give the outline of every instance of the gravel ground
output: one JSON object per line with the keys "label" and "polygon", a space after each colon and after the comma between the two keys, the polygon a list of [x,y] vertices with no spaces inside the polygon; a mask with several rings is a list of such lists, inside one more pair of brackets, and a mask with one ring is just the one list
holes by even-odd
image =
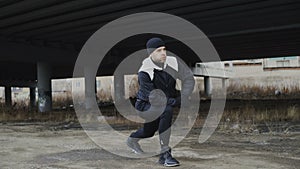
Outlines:
{"label": "gravel ground", "polygon": [[[140,159],[128,158],[115,155],[108,152],[96,145],[86,134],[81,128],[73,127],[65,127],[61,125],[50,125],[47,123],[8,123],[4,124],[0,124],[0,168],[5,169],[33,169],[37,168],[58,169],[115,169],[166,168],[156,163],[159,157],[152,157]],[[300,133],[296,132],[284,133],[267,133],[263,134],[255,133],[236,133],[220,131],[216,131],[209,140],[202,144],[198,143],[199,129],[193,129],[188,136],[179,144],[173,148],[173,155],[182,163],[177,169],[192,169],[196,168],[209,169],[264,169],[268,168],[273,169],[298,169],[300,165]],[[124,140],[120,140],[119,143],[124,145]],[[129,134],[131,130],[122,131]],[[124,150],[130,152],[129,150]]]}

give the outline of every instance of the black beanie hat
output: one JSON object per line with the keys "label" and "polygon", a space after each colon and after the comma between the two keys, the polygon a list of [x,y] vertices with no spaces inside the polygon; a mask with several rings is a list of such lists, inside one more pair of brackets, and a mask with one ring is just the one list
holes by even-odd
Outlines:
{"label": "black beanie hat", "polygon": [[160,47],[165,46],[165,44],[163,40],[159,38],[155,37],[156,38],[152,38],[149,40],[148,41],[146,45],[147,51],[149,56],[154,50],[155,50]]}

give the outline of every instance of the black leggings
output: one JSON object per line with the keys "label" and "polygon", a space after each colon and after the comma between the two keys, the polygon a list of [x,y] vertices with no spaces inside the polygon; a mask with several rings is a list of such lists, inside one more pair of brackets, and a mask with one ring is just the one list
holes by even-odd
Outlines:
{"label": "black leggings", "polygon": [[[173,110],[172,106],[167,105],[164,111],[156,120],[146,123],[144,123],[144,126],[136,131],[130,135],[130,137],[135,138],[148,138],[154,136],[155,133],[158,129],[160,140],[161,147],[162,146],[168,146],[171,132],[171,126],[172,120]],[[145,111],[149,109],[151,105],[148,103],[147,103],[142,106],[144,107],[139,107],[136,103],[136,108],[140,110],[141,111]]]}

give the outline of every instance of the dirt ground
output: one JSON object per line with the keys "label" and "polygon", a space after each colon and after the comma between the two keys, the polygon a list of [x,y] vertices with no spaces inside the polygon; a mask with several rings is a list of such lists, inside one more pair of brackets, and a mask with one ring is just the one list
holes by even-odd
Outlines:
{"label": "dirt ground", "polygon": [[[97,169],[141,169],[166,168],[156,163],[159,157],[154,157],[139,159],[126,158],[111,154],[98,146],[90,139],[82,129],[75,127],[66,127],[62,125],[50,125],[46,123],[2,123],[0,126],[0,169],[34,169],[38,168],[57,169]],[[262,134],[256,133],[240,134],[221,131],[216,131],[208,141],[202,144],[198,143],[199,129],[193,129],[188,136],[178,145],[172,150],[174,156],[182,163],[177,169],[192,169],[196,168],[209,169],[298,169],[300,165],[300,132],[282,133],[266,133]],[[132,132],[128,130],[124,132]]]}

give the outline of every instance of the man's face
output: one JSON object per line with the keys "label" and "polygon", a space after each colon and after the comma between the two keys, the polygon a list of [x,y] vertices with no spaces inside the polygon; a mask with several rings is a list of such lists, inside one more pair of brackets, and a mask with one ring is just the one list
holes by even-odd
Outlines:
{"label": "man's face", "polygon": [[156,49],[156,50],[151,53],[150,57],[151,57],[153,61],[161,63],[164,63],[166,60],[166,50],[165,46],[163,46]]}

